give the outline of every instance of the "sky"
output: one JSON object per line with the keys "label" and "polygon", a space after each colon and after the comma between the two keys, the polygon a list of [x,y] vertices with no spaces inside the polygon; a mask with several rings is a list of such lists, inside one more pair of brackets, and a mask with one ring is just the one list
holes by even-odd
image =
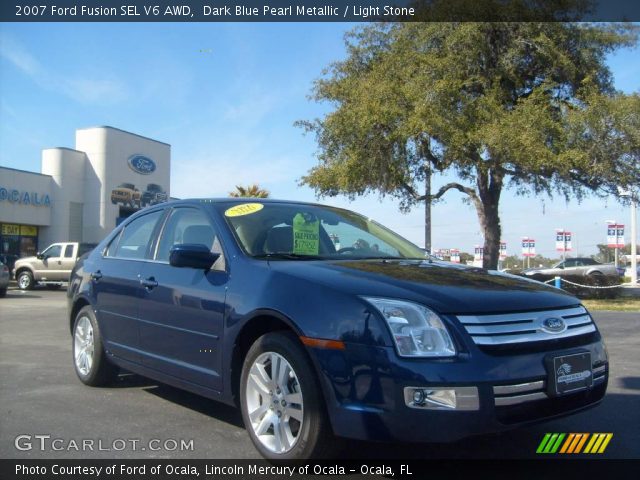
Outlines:
{"label": "sky", "polygon": [[[75,129],[101,125],[112,126],[172,144],[171,195],[178,198],[227,196],[234,186],[257,182],[275,198],[317,201],[314,191],[298,182],[317,162],[315,139],[293,125],[296,120],[317,118],[330,111],[331,105],[317,104],[308,98],[314,81],[330,63],[345,57],[343,34],[354,25],[342,23],[183,23],[153,24],[117,23],[109,24],[25,24],[0,24],[0,165],[39,173],[42,148],[75,146]],[[581,203],[541,197],[517,197],[508,190],[502,194],[500,214],[508,253],[520,255],[520,239],[525,235],[537,240],[537,253],[555,257],[555,228],[573,231],[574,246],[580,254],[596,254],[596,244],[606,242],[606,221],[613,220],[626,225],[625,238],[629,243],[630,209],[612,200],[589,198]],[[475,210],[456,192],[449,192],[443,201],[433,206],[433,248],[457,248],[473,253],[474,246],[483,242]],[[323,203],[349,208],[376,220],[422,247],[424,243],[424,212],[421,206],[403,215],[394,200],[372,195],[352,201],[342,197],[319,199]],[[617,88],[628,93],[640,90],[640,48],[621,50],[607,59]],[[434,190],[452,178],[436,176],[433,181]]]}

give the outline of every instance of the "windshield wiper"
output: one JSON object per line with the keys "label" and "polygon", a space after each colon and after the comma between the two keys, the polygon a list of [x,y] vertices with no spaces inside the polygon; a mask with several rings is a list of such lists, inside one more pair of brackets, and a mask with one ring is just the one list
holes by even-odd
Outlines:
{"label": "windshield wiper", "polygon": [[272,258],[294,260],[315,260],[324,259],[324,257],[317,255],[310,255],[298,254],[290,252],[273,252],[271,253],[267,253],[255,255],[254,254],[253,258],[266,259]]}

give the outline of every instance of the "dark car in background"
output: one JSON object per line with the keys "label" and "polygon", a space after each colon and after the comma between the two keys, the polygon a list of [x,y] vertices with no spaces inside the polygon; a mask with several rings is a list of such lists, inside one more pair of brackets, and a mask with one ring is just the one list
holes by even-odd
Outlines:
{"label": "dark car in background", "polygon": [[13,275],[13,271],[14,269],[15,263],[19,258],[19,256],[11,254],[0,254],[0,262],[1,262],[6,266],[7,266],[9,270],[11,275]]}
{"label": "dark car in background", "polygon": [[1,261],[0,262],[0,297],[6,296],[7,290],[9,285],[10,277],[10,268]]}
{"label": "dark car in background", "polygon": [[409,442],[447,442],[472,435],[494,432],[583,410],[599,403],[607,388],[608,362],[605,345],[591,316],[575,297],[540,283],[492,271],[442,262],[425,256],[424,251],[379,224],[351,211],[314,204],[256,199],[170,201],[141,211],[128,218],[73,269],[68,290],[69,328],[72,336],[73,364],[81,382],[93,386],[107,384],[122,368],[240,408],[251,440],[262,455],[271,459],[323,457],[337,444],[333,436],[367,440]]}
{"label": "dark car in background", "polygon": [[153,205],[164,202],[168,201],[168,196],[164,188],[157,184],[151,183],[147,185],[146,190],[142,193],[140,201],[142,207]]}

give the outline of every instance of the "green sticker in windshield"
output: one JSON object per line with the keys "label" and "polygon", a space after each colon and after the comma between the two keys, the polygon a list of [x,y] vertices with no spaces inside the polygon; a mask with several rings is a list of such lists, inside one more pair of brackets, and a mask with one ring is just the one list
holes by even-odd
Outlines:
{"label": "green sticker in windshield", "polygon": [[315,216],[308,214],[297,213],[293,219],[293,253],[304,255],[318,255],[319,251],[319,232],[320,222]]}

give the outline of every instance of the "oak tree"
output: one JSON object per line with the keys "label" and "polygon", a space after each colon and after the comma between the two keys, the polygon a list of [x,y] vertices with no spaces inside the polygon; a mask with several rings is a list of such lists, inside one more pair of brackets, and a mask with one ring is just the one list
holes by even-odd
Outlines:
{"label": "oak tree", "polygon": [[[319,161],[300,182],[314,188],[319,196],[347,195],[351,198],[373,192],[397,198],[404,212],[419,204],[429,205],[452,190],[460,191],[475,208],[484,236],[484,268],[497,268],[501,230],[499,208],[503,190],[510,187],[515,193],[582,198],[585,194],[618,195],[618,188],[640,184],[640,95],[616,92],[605,58],[611,51],[637,43],[637,28],[632,24],[601,24],[565,22],[477,23],[382,23],[358,27],[345,35],[347,57],[330,65],[314,84],[311,99],[331,104],[331,110],[321,118],[296,123],[317,137]],[[431,192],[428,180],[432,172],[454,174],[456,179]]]}

